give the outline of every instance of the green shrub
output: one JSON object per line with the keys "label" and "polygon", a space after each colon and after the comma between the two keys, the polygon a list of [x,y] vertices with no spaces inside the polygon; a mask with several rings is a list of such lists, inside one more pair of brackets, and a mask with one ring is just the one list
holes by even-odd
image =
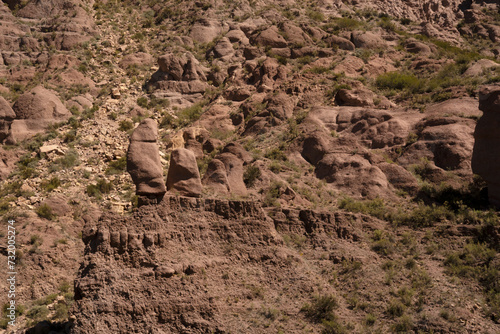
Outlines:
{"label": "green shrub", "polygon": [[343,197],[338,203],[339,208],[350,212],[367,214],[376,217],[380,219],[390,219],[390,212],[386,207],[382,198],[377,198],[373,200],[363,201],[357,201],[349,197]]}
{"label": "green shrub", "polygon": [[334,19],[334,22],[323,25],[323,29],[325,30],[342,31],[347,30],[345,31],[350,31],[355,30],[362,26],[364,22],[350,18],[343,17],[343,18]]}
{"label": "green shrub", "polygon": [[335,316],[333,310],[338,307],[338,303],[336,297],[332,295],[328,295],[324,296],[316,296],[311,304],[305,304],[300,311],[304,312],[307,317],[314,321],[318,323],[325,321],[330,321],[335,320]]}
{"label": "green shrub", "polygon": [[368,313],[365,318],[365,324],[368,326],[373,326],[375,324],[376,320],[377,319],[375,315],[371,313]]}
{"label": "green shrub", "polygon": [[203,112],[203,108],[205,104],[205,102],[200,102],[182,110],[177,113],[176,127],[182,128],[198,120]]}
{"label": "green shrub", "polygon": [[77,151],[73,149],[69,149],[63,157],[57,159],[53,162],[49,168],[49,171],[53,172],[56,171],[63,169],[68,169],[75,166],[79,165],[80,161],[79,160],[79,155]]}
{"label": "green shrub", "polygon": [[287,158],[282,148],[278,147],[268,151],[265,153],[265,157],[269,159],[274,160],[286,161],[287,159]]}
{"label": "green shrub", "polygon": [[414,75],[410,73],[390,72],[379,75],[376,80],[376,86],[382,89],[395,89],[399,90],[408,89],[411,91],[418,91],[418,89],[422,87],[423,83],[421,80]]}
{"label": "green shrub", "polygon": [[339,322],[336,316],[332,316],[332,320],[323,320],[322,323],[323,328],[321,333],[324,334],[346,334],[350,332],[341,324]]}
{"label": "green shrub", "polygon": [[403,315],[406,308],[406,306],[398,300],[392,300],[389,305],[387,309],[387,313],[392,316],[395,317],[399,317]]}
{"label": "green shrub", "polygon": [[243,176],[243,179],[247,187],[252,187],[255,183],[256,180],[261,176],[261,172],[259,168],[257,166],[249,165],[246,169]]}
{"label": "green shrub", "polygon": [[40,185],[40,187],[46,191],[50,192],[52,191],[61,185],[60,179],[56,176],[55,176],[48,180],[43,180]]}
{"label": "green shrub", "polygon": [[127,164],[126,157],[122,157],[118,159],[110,162],[106,170],[106,175],[122,174],[126,169]]}
{"label": "green shrub", "polygon": [[46,204],[41,204],[36,210],[36,212],[38,216],[46,219],[51,220],[55,218],[55,216],[51,208]]}
{"label": "green shrub", "polygon": [[101,198],[101,195],[107,193],[111,192],[112,188],[112,184],[107,182],[103,179],[99,179],[97,183],[98,184],[89,184],[86,189],[86,191],[87,195],[92,197]]}
{"label": "green shrub", "polygon": [[119,130],[124,131],[126,131],[125,132],[130,130],[133,129],[134,125],[130,120],[122,120],[119,124]]}
{"label": "green shrub", "polygon": [[402,315],[404,316],[401,316],[393,327],[393,330],[398,333],[406,333],[410,332],[413,328],[413,321],[411,317],[407,315]]}
{"label": "green shrub", "polygon": [[307,12],[308,17],[315,21],[321,22],[325,20],[325,16],[321,12],[317,10],[309,9]]}
{"label": "green shrub", "polygon": [[27,312],[27,317],[37,322],[41,321],[46,320],[49,313],[49,311],[46,305],[36,305]]}
{"label": "green shrub", "polygon": [[281,188],[284,186],[282,182],[277,181],[273,181],[270,186],[269,190],[268,190],[264,199],[263,204],[266,206],[277,206],[277,207],[281,204],[276,200],[280,197],[281,193]]}

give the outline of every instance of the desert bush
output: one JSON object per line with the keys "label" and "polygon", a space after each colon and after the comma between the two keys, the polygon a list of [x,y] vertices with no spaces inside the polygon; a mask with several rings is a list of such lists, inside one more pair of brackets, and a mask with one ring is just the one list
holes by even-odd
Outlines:
{"label": "desert bush", "polygon": [[249,165],[245,170],[243,177],[243,179],[247,187],[252,187],[255,183],[256,180],[261,176],[261,172],[259,168],[257,166]]}
{"label": "desert bush", "polygon": [[68,169],[75,166],[79,165],[80,161],[79,160],[79,155],[77,151],[73,149],[71,149],[67,151],[63,157],[57,159],[50,165],[49,170],[50,172],[58,171],[62,169]]}
{"label": "desert bush", "polygon": [[333,310],[338,307],[338,303],[336,297],[332,295],[327,295],[323,296],[316,296],[311,304],[307,303],[300,310],[305,313],[306,316],[315,322],[320,323],[324,321],[330,321],[335,320],[335,316]]}
{"label": "desert bush", "polygon": [[61,181],[60,180],[56,175],[49,180],[43,180],[40,185],[41,188],[46,191],[49,192],[53,191],[55,189],[61,185]]}
{"label": "desert bush", "polygon": [[51,220],[55,218],[55,216],[51,208],[46,204],[41,204],[36,210],[36,212],[38,216],[46,219]]}
{"label": "desert bush", "polygon": [[26,179],[30,178],[36,175],[36,168],[38,164],[39,160],[39,158],[35,157],[33,157],[29,154],[24,154],[26,155],[22,156],[17,164],[18,168],[18,174],[19,174],[21,178]]}
{"label": "desert bush", "polygon": [[46,305],[36,305],[27,312],[27,317],[37,322],[41,321],[46,320],[49,313],[49,311]]}
{"label": "desert bush", "polygon": [[122,174],[126,169],[127,163],[126,158],[125,156],[113,161],[109,163],[105,173],[108,175]]}
{"label": "desert bush", "polygon": [[280,206],[279,202],[276,200],[280,197],[281,193],[281,188],[284,187],[283,183],[278,181],[273,181],[270,186],[269,190],[267,192],[263,201],[264,206]]}
{"label": "desert bush", "polygon": [[122,120],[119,124],[119,130],[123,131],[125,132],[130,130],[133,129],[134,125],[130,120]]}
{"label": "desert bush", "polygon": [[376,86],[382,89],[395,89],[399,90],[408,89],[412,91],[419,91],[417,90],[423,86],[423,82],[413,74],[409,73],[390,72],[379,75],[376,80]]}
{"label": "desert bush", "polygon": [[406,333],[410,332],[413,328],[413,321],[411,317],[407,315],[402,315],[398,320],[393,326],[392,329],[397,333]]}
{"label": "desert bush", "polygon": [[186,126],[190,124],[199,119],[201,115],[203,112],[203,108],[206,103],[207,102],[202,101],[182,110],[177,113],[177,118],[175,123],[175,127],[181,128]]}
{"label": "desert bush", "polygon": [[342,31],[350,31],[355,30],[361,27],[364,23],[361,21],[355,19],[344,17],[342,18],[334,19],[334,21],[330,23],[323,25],[323,29],[325,30]]}
{"label": "desert bush", "polygon": [[98,184],[89,184],[86,189],[86,191],[87,195],[92,197],[101,198],[102,193],[103,194],[110,193],[113,187],[112,188],[112,183],[108,183],[107,181],[103,179],[99,179],[97,183]]}
{"label": "desert bush", "polygon": [[500,320],[500,269],[492,263],[498,253],[495,250],[482,243],[471,242],[465,245],[465,247],[460,251],[448,254],[444,262],[448,274],[475,280],[483,286],[483,291],[485,295],[487,304],[486,311],[489,317],[496,321]]}
{"label": "desert bush", "polygon": [[403,315],[405,310],[406,310],[406,306],[398,300],[392,300],[389,305],[387,309],[387,313],[392,316],[395,317],[399,317]]}
{"label": "desert bush", "polygon": [[386,207],[382,198],[377,198],[373,200],[365,201],[357,201],[348,196],[339,200],[338,204],[339,208],[343,209],[350,212],[367,214],[378,218],[383,219],[390,220],[390,211]]}

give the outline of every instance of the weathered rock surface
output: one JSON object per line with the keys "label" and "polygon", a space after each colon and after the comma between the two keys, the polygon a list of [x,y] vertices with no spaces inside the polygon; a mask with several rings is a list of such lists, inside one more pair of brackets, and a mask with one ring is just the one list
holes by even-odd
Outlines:
{"label": "weathered rock surface", "polygon": [[36,119],[47,120],[61,120],[69,118],[71,114],[62,103],[58,97],[52,91],[48,90],[41,86],[37,86],[30,91],[20,96],[14,105],[13,109],[16,115],[16,119],[27,119],[32,120]]}
{"label": "weathered rock surface", "polygon": [[[52,124],[66,120],[72,115],[62,103],[58,97],[51,91],[46,89],[41,86],[37,86],[30,91],[20,96],[12,108],[15,114],[15,119],[9,125],[9,132],[6,141],[12,144],[46,130]],[[10,116],[6,116],[4,124],[4,132],[7,127],[6,123],[9,123],[12,115],[7,111]]]}
{"label": "weathered rock surface", "polygon": [[[75,285],[75,299],[74,312],[79,315],[71,333],[113,333],[136,332],[168,333],[189,332],[198,333],[234,331],[244,333],[254,317],[246,306],[241,308],[242,320],[232,321],[235,299],[242,300],[242,306],[250,300],[259,301],[263,294],[256,295],[254,286],[261,286],[268,280],[276,281],[275,290],[286,286],[306,295],[318,280],[305,275],[310,265],[299,258],[308,256],[286,246],[276,228],[290,235],[314,235],[314,241],[330,251],[340,247],[356,245],[360,242],[362,233],[359,229],[363,222],[352,214],[339,212],[333,213],[291,209],[278,210],[273,214],[274,220],[269,218],[259,204],[254,202],[174,197],[167,196],[160,205],[142,207],[130,217],[107,214],[97,222],[86,224],[83,234],[85,257]],[[302,301],[283,304],[280,309],[292,313],[299,313]],[[286,325],[300,333],[300,321],[289,320]],[[242,276],[246,284],[236,283],[234,278]],[[298,297],[286,296],[280,297],[293,300]],[[132,315],[136,321],[127,320]],[[333,238],[336,246],[330,246]],[[297,280],[298,272],[303,279]],[[156,292],[153,298],[149,291]]]}
{"label": "weathered rock surface", "polygon": [[134,131],[130,138],[130,143],[127,154],[127,170],[131,176],[133,181],[136,186],[136,194],[140,196],[162,196],[166,191],[165,182],[163,176],[163,168],[160,160],[159,149],[157,143],[157,124],[155,120],[151,119],[144,119]]}
{"label": "weathered rock surface", "polygon": [[171,192],[177,192],[182,196],[197,197],[201,196],[202,188],[199,171],[194,153],[188,149],[180,148],[172,151],[170,158],[170,164],[167,177],[167,190]]}
{"label": "weathered rock surface", "polygon": [[500,156],[497,151],[500,146],[500,134],[498,130],[500,126],[500,85],[494,86],[485,86],[480,90],[479,101],[479,109],[483,111],[483,115],[477,123],[474,135],[475,140],[472,158],[472,168],[473,172],[480,175],[488,183],[488,192],[490,203],[500,208],[500,175],[498,171],[500,167]]}

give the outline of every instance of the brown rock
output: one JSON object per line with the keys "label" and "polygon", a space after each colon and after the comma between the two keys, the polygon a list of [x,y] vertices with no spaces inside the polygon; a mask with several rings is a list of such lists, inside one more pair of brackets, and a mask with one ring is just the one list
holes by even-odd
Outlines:
{"label": "brown rock", "polygon": [[170,159],[170,165],[167,177],[167,190],[178,192],[181,196],[199,197],[202,191],[202,187],[196,159],[194,153],[189,150],[183,148],[179,148],[172,151]]}
{"label": "brown rock", "polygon": [[142,52],[138,52],[136,53],[135,53],[124,56],[122,60],[120,61],[119,66],[124,69],[128,68],[131,66],[149,66],[153,65],[154,60],[152,56],[150,54]]}
{"label": "brown rock", "polygon": [[223,38],[219,40],[215,46],[210,50],[208,51],[207,55],[208,57],[219,58],[231,57],[234,53],[234,51],[233,46],[231,42],[227,37],[223,37]]}
{"label": "brown rock", "polygon": [[278,48],[283,48],[288,45],[287,41],[281,36],[277,27],[276,26],[272,26],[259,33],[251,39],[252,42],[263,46],[268,46]]}
{"label": "brown rock", "polygon": [[338,36],[332,35],[331,35],[324,39],[324,40],[328,45],[330,47],[334,48],[336,47],[340,49],[345,50],[351,51],[355,50],[355,46],[352,42],[347,39]]}
{"label": "brown rock", "polygon": [[57,194],[50,197],[44,201],[43,200],[42,205],[47,205],[51,210],[52,214],[56,215],[57,216],[62,216],[71,215],[72,209],[71,211],[71,207],[68,203],[68,198],[61,194]]}
{"label": "brown rock", "polygon": [[252,155],[245,150],[244,147],[237,143],[229,143],[223,148],[222,153],[230,153],[236,156],[241,160],[242,160],[244,164],[247,164],[253,161],[253,159]]}
{"label": "brown rock", "polygon": [[374,104],[373,99],[375,94],[367,89],[360,88],[358,89],[340,89],[337,93],[335,97],[335,101],[338,105],[343,106],[373,106]]}
{"label": "brown rock", "polygon": [[132,134],[130,139],[130,143],[127,154],[127,170],[131,176],[133,181],[136,186],[136,194],[142,196],[162,196],[166,191],[159,151],[156,141],[157,139],[157,123],[152,119],[145,119],[139,125]]}
{"label": "brown rock", "polygon": [[208,165],[207,170],[203,178],[203,184],[211,188],[216,192],[224,194],[229,192],[230,186],[229,188],[229,183],[227,177],[226,168],[224,164],[221,160],[217,159],[212,159]]}
{"label": "brown rock", "polygon": [[351,39],[354,45],[358,48],[368,48],[370,49],[383,48],[387,47],[387,42],[378,35],[371,32],[353,32]]}
{"label": "brown rock", "polygon": [[13,108],[17,119],[27,119],[62,120],[67,119],[72,115],[66,108],[55,94],[51,91],[46,89],[41,86],[37,86],[30,91],[21,95],[14,105]]}
{"label": "brown rock", "polygon": [[331,141],[327,134],[321,131],[315,131],[310,133],[308,137],[304,139],[302,150],[302,156],[309,162],[315,166],[324,156],[329,150],[331,146]]}
{"label": "brown rock", "polygon": [[304,45],[312,43],[312,39],[299,27],[295,25],[290,22],[285,22],[281,25],[281,29],[284,33],[288,42],[293,44]]}
{"label": "brown rock", "polygon": [[265,99],[262,103],[267,103],[266,109],[272,116],[277,118],[281,120],[286,120],[292,117],[294,108],[295,106],[295,102],[293,98],[284,93],[279,93],[276,95],[272,94]]}
{"label": "brown rock", "polygon": [[0,97],[0,120],[13,120],[16,116],[15,112],[13,110],[8,102],[1,96]]}
{"label": "brown rock", "polygon": [[463,75],[468,76],[477,76],[482,74],[486,70],[492,70],[497,67],[500,67],[500,64],[488,59],[480,59],[468,68]]}
{"label": "brown rock", "polygon": [[243,168],[243,161],[241,160],[235,155],[231,153],[222,153],[215,158],[222,161],[225,167],[230,194],[241,195],[247,195],[247,190],[243,180],[244,169]]}

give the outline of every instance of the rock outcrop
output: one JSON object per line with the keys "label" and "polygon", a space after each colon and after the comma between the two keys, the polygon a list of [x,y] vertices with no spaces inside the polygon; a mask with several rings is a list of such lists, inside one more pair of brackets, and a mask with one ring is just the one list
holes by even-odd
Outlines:
{"label": "rock outcrop", "polygon": [[161,197],[166,191],[165,183],[163,177],[163,169],[161,163],[157,142],[157,123],[152,119],[145,119],[134,131],[130,138],[130,143],[127,154],[127,170],[131,176],[133,181],[136,186],[136,194],[140,196],[157,197]]}
{"label": "rock outcrop", "polygon": [[200,197],[202,190],[200,176],[195,156],[193,152],[187,149],[180,148],[172,151],[170,158],[170,164],[167,177],[167,190],[169,191],[176,192],[183,196],[194,197]]}
{"label": "rock outcrop", "polygon": [[473,172],[480,175],[488,183],[488,192],[490,203],[500,208],[500,175],[498,171],[500,168],[500,155],[498,149],[500,146],[500,134],[498,130],[500,127],[500,85],[486,86],[480,90],[479,101],[479,109],[483,111],[483,115],[479,120],[476,127],[474,135],[475,140],[472,158],[472,166]]}
{"label": "rock outcrop", "polygon": [[147,86],[156,90],[156,94],[164,98],[168,98],[173,105],[186,106],[191,104],[202,98],[202,95],[209,86],[206,82],[206,73],[208,69],[204,68],[200,63],[191,53],[187,52],[183,54],[175,54],[171,52],[159,57],[158,60],[159,69],[152,77]]}
{"label": "rock outcrop", "polygon": [[10,130],[7,142],[13,144],[30,137],[47,129],[49,125],[69,119],[71,114],[54,93],[54,92],[41,86],[37,86],[30,91],[21,95],[13,106],[13,110],[15,114],[15,118],[10,125]]}

